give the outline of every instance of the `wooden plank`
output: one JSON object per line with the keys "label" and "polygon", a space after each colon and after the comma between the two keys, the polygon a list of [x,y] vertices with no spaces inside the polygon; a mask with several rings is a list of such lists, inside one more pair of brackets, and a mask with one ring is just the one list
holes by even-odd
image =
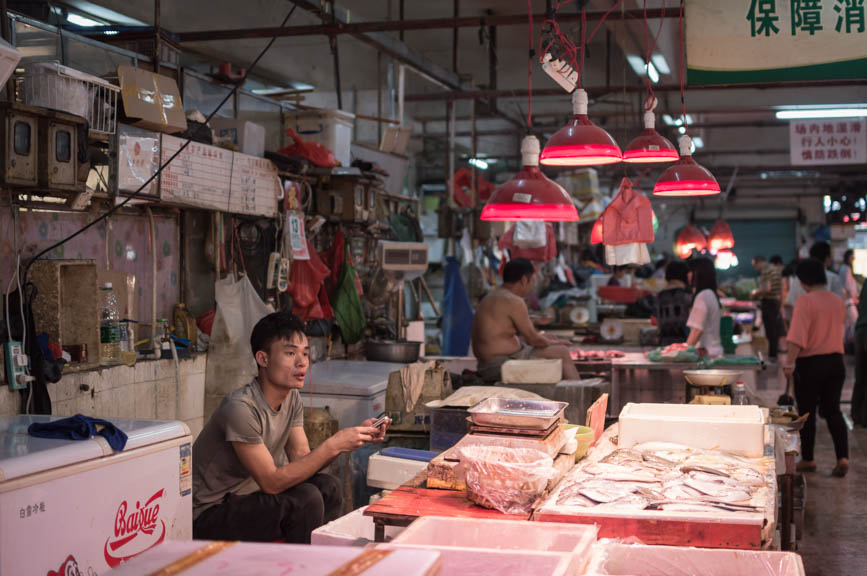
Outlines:
{"label": "wooden plank", "polygon": [[761,526],[719,521],[706,522],[607,517],[588,515],[565,515],[545,513],[535,513],[533,521],[587,524],[596,524],[599,528],[598,538],[636,538],[646,545],[658,545],[687,546],[709,548],[723,548],[753,550],[760,550],[762,541]]}
{"label": "wooden plank", "polygon": [[603,434],[605,426],[605,417],[608,405],[608,394],[602,394],[591,406],[587,412],[586,426],[594,430],[594,439],[593,443],[595,444]]}
{"label": "wooden plank", "polygon": [[403,486],[375,503],[368,506],[363,515],[378,518],[399,520],[411,517],[433,516],[467,518],[530,520],[528,515],[506,515],[496,510],[487,509],[479,506],[469,501],[464,492],[418,488],[412,488]]}

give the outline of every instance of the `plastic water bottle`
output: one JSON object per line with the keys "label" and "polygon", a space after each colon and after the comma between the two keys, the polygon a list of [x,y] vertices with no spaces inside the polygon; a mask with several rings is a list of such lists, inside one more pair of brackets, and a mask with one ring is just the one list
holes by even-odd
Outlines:
{"label": "plastic water bottle", "polygon": [[120,364],[121,342],[121,333],[119,311],[116,297],[111,282],[106,282],[100,290],[100,363],[105,366]]}
{"label": "plastic water bottle", "polygon": [[743,382],[737,382],[733,389],[732,405],[749,405],[749,399]]}

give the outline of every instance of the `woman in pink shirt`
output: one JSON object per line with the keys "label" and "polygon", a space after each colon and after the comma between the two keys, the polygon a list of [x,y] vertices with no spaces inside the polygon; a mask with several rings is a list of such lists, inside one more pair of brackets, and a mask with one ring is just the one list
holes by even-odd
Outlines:
{"label": "woman in pink shirt", "polygon": [[846,306],[842,299],[825,288],[826,278],[823,264],[816,259],[807,259],[798,264],[796,273],[806,293],[796,300],[787,339],[788,343],[787,363],[783,367],[787,375],[795,374],[795,394],[800,414],[810,415],[800,433],[802,454],[802,460],[797,467],[801,471],[815,471],[814,449],[817,411],[826,421],[834,443],[837,460],[832,476],[844,477],[849,469],[847,429],[840,408],[841,395],[845,376],[845,367],[843,359]]}

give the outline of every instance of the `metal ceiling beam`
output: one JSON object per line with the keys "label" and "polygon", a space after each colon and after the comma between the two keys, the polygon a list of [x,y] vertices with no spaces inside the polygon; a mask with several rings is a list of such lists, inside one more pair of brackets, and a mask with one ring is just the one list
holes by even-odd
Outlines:
{"label": "metal ceiling beam", "polygon": [[[359,40],[392,57],[427,79],[449,90],[460,90],[464,87],[458,75],[437,64],[419,53],[412,50],[399,40],[381,31],[351,31],[350,34]],[[335,22],[330,27],[342,28],[349,25],[350,21],[354,22],[353,26],[360,24],[358,17],[339,4],[329,3],[322,4],[312,0],[292,0],[300,7],[328,21]],[[282,33],[295,27],[259,29],[262,34],[237,36],[233,38],[255,38],[279,36],[288,36]],[[205,32],[209,36],[201,40],[220,40],[233,39],[224,36],[214,37],[215,32]],[[331,6],[331,10],[327,12],[322,8]]]}
{"label": "metal ceiling beam", "polygon": [[[345,8],[335,5],[335,12],[339,15],[337,24],[294,26],[283,28],[268,27],[187,32],[177,33],[180,42],[201,42],[259,38],[349,34],[353,35],[399,31],[461,28],[476,28],[490,26],[523,26],[527,24],[528,14],[494,15],[471,17],[398,20],[363,22],[354,14],[349,18]],[[621,12],[615,11],[610,14],[605,21],[632,20],[641,20],[645,17],[643,10],[638,9]],[[561,24],[580,21],[580,15],[576,10],[557,14],[557,22]],[[600,19],[606,13],[600,10],[587,13],[587,21]],[[648,19],[657,19],[662,17],[662,9],[651,9],[647,11]],[[305,4],[315,7],[315,12],[322,12],[320,4],[302,0],[299,4],[306,8]],[[535,22],[542,22],[548,17],[543,12],[533,16]],[[674,17],[673,11],[668,9],[666,17]]]}
{"label": "metal ceiling beam", "polygon": [[[736,84],[702,85],[686,87],[687,92],[732,89],[788,89],[810,87],[842,87],[863,86],[867,85],[867,79],[844,79],[840,80],[790,82],[784,83],[765,82]],[[527,98],[529,92],[525,89],[500,89],[496,90],[477,90],[458,92],[445,92],[421,94],[410,94],[405,97],[405,102],[420,102],[450,100],[485,99],[493,98],[518,99]],[[591,99],[606,95],[626,92],[631,93],[637,93],[646,91],[646,85],[637,84],[618,87],[584,87]],[[552,89],[533,90],[532,94],[534,98],[549,97],[565,97],[569,95],[562,89]],[[654,93],[679,92],[681,87],[677,84],[668,84],[653,86]]]}

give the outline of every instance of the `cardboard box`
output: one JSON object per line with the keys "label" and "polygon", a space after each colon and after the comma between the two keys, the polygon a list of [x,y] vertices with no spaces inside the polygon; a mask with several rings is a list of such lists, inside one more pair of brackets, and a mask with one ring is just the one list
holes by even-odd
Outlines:
{"label": "cardboard box", "polygon": [[103,286],[107,282],[111,282],[117,299],[121,319],[127,319],[137,321],[139,320],[139,303],[136,276],[132,274],[114,270],[99,269],[97,273],[97,282],[99,287]]}
{"label": "cardboard box", "polygon": [[249,121],[225,118],[215,116],[209,123],[216,139],[228,139],[237,146],[239,151],[248,155],[260,157],[264,157],[266,132],[264,126]]}
{"label": "cardboard box", "polygon": [[171,134],[185,131],[187,127],[186,117],[177,84],[173,79],[141,69],[128,66],[118,66],[118,74],[125,115],[133,125],[143,128]]}

